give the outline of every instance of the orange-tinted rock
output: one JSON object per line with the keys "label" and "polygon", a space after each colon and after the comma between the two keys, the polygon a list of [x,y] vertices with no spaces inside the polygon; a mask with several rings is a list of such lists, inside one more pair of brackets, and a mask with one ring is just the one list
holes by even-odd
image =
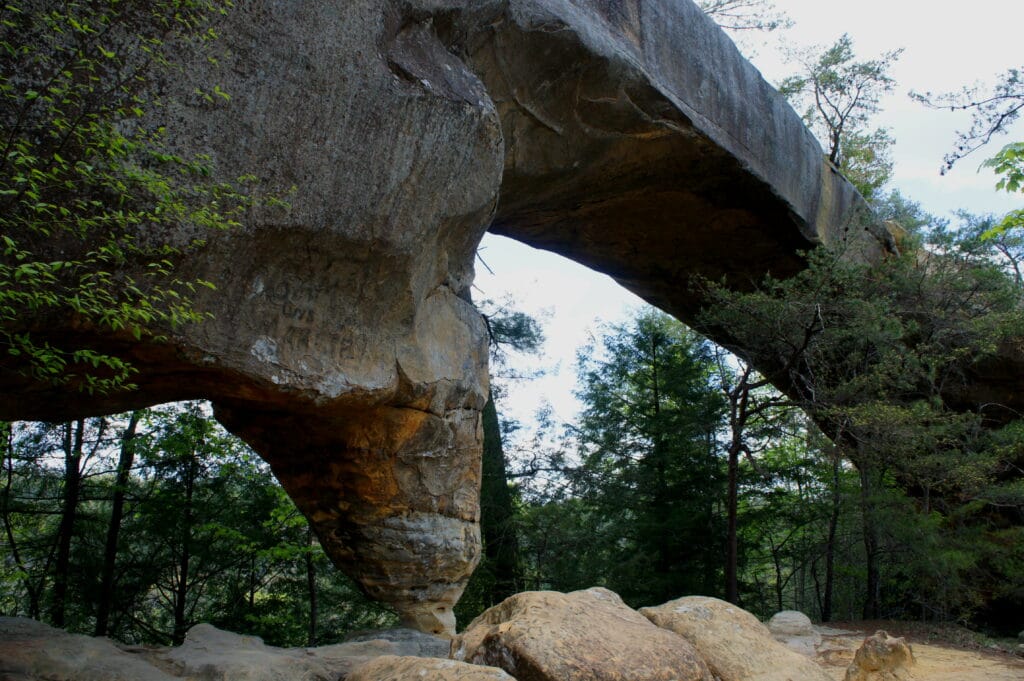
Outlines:
{"label": "orange-tinted rock", "polygon": [[880,630],[873,635],[867,638],[856,652],[853,661],[846,670],[845,681],[908,681],[913,678],[912,668],[916,664],[912,650],[903,638],[891,637],[887,632]]}

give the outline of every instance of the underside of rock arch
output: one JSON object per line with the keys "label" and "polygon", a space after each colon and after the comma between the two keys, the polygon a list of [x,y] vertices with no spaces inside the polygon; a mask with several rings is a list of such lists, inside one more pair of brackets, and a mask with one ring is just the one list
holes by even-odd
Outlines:
{"label": "underside of rock arch", "polygon": [[[218,286],[197,302],[214,316],[202,324],[166,330],[165,340],[140,342],[64,319],[25,318],[17,331],[73,341],[126,357],[138,367],[136,390],[89,397],[31,380],[12,356],[0,359],[0,418],[56,420],[187,398],[212,399],[219,420],[259,451],[309,519],[332,560],[375,597],[394,606],[409,624],[434,632],[453,629],[452,610],[479,556],[480,411],[487,396],[486,331],[468,296],[475,248],[486,229],[565,255],[612,277],[657,306],[686,319],[700,303],[687,284],[694,273],[742,281],[800,270],[800,251],[824,243],[846,243],[858,257],[877,258],[892,246],[887,231],[870,223],[860,196],[828,163],[797,115],[690,0],[351,0],[340,4],[299,0],[256,0],[240,4],[217,25],[221,54],[215,65],[203,55],[183,55],[184,70],[151,84],[168,104],[157,113],[178,149],[208,153],[222,178],[255,173],[262,193],[287,196],[288,205],[253,208],[239,230],[206,234],[206,246],[176,264],[180,275],[211,280]],[[1013,401],[1015,386],[979,376],[975,392]],[[214,81],[232,98],[212,104],[190,94]]]}

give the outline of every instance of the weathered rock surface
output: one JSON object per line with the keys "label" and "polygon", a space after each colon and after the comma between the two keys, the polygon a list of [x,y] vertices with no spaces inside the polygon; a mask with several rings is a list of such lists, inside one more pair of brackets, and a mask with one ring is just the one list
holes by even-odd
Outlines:
{"label": "weathered rock surface", "polygon": [[[450,666],[455,665],[447,660],[451,641],[408,630],[391,630],[366,634],[355,640],[328,646],[289,649],[267,646],[258,637],[239,635],[203,623],[190,629],[183,644],[179,647],[121,646],[107,639],[71,634],[25,618],[0,618],[0,679],[18,681],[205,681],[334,681],[347,678],[352,671],[378,658],[409,660],[434,658]],[[481,680],[502,677],[482,676]]]}
{"label": "weathered rock surface", "polygon": [[[167,330],[170,342],[141,341],[80,329],[74,319],[46,320],[48,335],[76,338],[134,361],[138,390],[90,397],[28,380],[7,360],[2,367],[1,418],[59,418],[185,398],[212,398],[219,419],[259,450],[313,525],[326,552],[371,595],[394,606],[409,624],[427,631],[454,631],[451,610],[478,558],[479,413],[487,394],[485,327],[468,299],[474,250],[493,213],[503,165],[501,129],[492,103],[480,82],[427,27],[402,14],[419,4],[355,0],[332,4],[305,0],[258,0],[241,4],[217,24],[217,67],[205,53],[181,52],[182,70],[150,82],[168,106],[152,113],[153,124],[166,124],[173,145],[185,154],[209,153],[219,180],[253,172],[258,177],[257,196],[284,195],[290,206],[253,208],[238,230],[197,234],[186,224],[170,240],[205,237],[206,246],[178,263],[177,274],[217,284],[196,302],[214,317],[202,324]],[[211,103],[193,94],[213,82],[231,95],[231,102]]]}
{"label": "weathered rock surface", "polygon": [[202,681],[285,681],[296,678],[324,681],[338,678],[347,664],[345,660],[337,671],[329,662],[338,662],[339,655],[327,660],[301,649],[283,649],[265,645],[259,637],[241,635],[217,629],[209,624],[199,624],[189,630],[182,646],[142,653],[156,665],[171,672],[174,676]]}
{"label": "weathered rock surface", "polygon": [[427,659],[412,657],[385,656],[378,658],[359,667],[347,677],[347,681],[421,681],[426,678],[432,681],[515,681],[508,674],[498,668],[469,664],[452,660]]}
{"label": "weathered rock surface", "polygon": [[811,657],[815,655],[817,646],[821,643],[821,635],[815,628],[809,617],[802,612],[789,610],[776,613],[768,620],[767,627],[775,639],[789,648],[803,655]]}
{"label": "weathered rock surface", "polygon": [[906,681],[913,678],[912,669],[915,663],[914,657],[910,647],[903,638],[892,637],[882,630],[867,638],[855,654],[854,659],[846,671],[845,681]]}
{"label": "weathered rock surface", "polygon": [[175,681],[175,677],[133,655],[123,651],[108,639],[69,634],[33,620],[22,618],[1,617],[0,622],[0,679],[14,681]]}
{"label": "weathered rock surface", "polygon": [[173,671],[176,676],[192,679],[216,681],[290,681],[295,678],[330,681],[346,677],[352,670],[378,657],[402,655],[407,656],[447,658],[451,641],[406,629],[375,632],[344,643],[308,648],[284,649],[266,645],[257,637],[240,635],[218,629],[208,624],[201,624],[190,629],[183,644],[178,647],[148,653],[149,659],[158,666]]}
{"label": "weathered rock surface", "polygon": [[854,189],[825,160],[819,145],[789,105],[738,52],[729,38],[692,2],[623,0],[512,0],[504,16],[487,32],[468,42],[468,61],[483,80],[498,109],[506,141],[505,170],[498,211],[491,230],[561,254],[606,273],[647,300],[686,319],[699,303],[688,283],[698,273],[717,281],[727,274],[749,282],[770,271],[780,276],[803,267],[797,251],[822,242],[837,244],[846,239],[875,252],[887,247],[889,235],[863,218],[864,203]]}
{"label": "weathered rock surface", "polygon": [[[371,644],[375,646],[387,646],[389,655],[412,657],[448,658],[450,650],[450,638],[431,635],[414,629],[398,628],[362,632],[348,636],[343,643],[337,645],[338,649],[347,651],[358,650],[359,644]],[[316,649],[318,654],[325,653],[336,646],[323,646]]]}
{"label": "weathered rock surface", "polygon": [[452,642],[452,658],[459,660],[502,668],[519,681],[712,681],[708,668],[690,644],[680,636],[655,626],[640,614],[626,606],[616,594],[600,587],[566,594],[554,592],[524,592],[511,597],[481,614]]}
{"label": "weathered rock surface", "polygon": [[[218,57],[184,51],[181,70],[150,83],[166,106],[148,114],[184,155],[209,154],[217,180],[255,173],[258,196],[286,196],[289,205],[255,207],[236,231],[203,233],[188,224],[167,238],[176,244],[202,237],[206,246],[179,261],[177,275],[214,281],[218,289],[202,292],[197,305],[214,316],[207,323],[166,330],[167,343],[82,327],[78,319],[23,318],[18,329],[82,343],[132,360],[138,389],[87,398],[29,377],[11,355],[0,358],[0,419],[62,419],[187,398],[211,398],[220,419],[262,454],[312,525],[334,563],[421,631],[454,631],[452,611],[478,558],[479,414],[487,393],[485,328],[469,301],[474,249],[486,227],[577,260],[610,275],[649,301],[685,319],[700,303],[688,284],[694,273],[742,282],[801,269],[800,249],[844,240],[865,258],[891,247],[888,233],[864,219],[862,199],[833,168],[792,110],[690,0],[346,0],[256,0],[240,4],[216,25]],[[982,371],[962,397],[966,406],[999,402],[1023,410],[1024,351],[1010,349],[1018,364]],[[233,97],[211,103],[195,94],[213,82]]]}
{"label": "weathered rock surface", "polygon": [[750,613],[727,602],[710,597],[692,596],[678,599],[656,607],[642,608],[639,612],[656,625],[680,635],[694,647],[707,664],[712,674],[721,681],[830,681],[830,676],[813,660],[791,650],[775,640],[766,626]]}

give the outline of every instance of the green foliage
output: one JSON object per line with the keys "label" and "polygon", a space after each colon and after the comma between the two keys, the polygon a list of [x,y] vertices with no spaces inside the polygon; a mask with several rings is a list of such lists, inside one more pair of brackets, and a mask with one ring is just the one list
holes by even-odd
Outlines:
{"label": "green foliage", "polygon": [[[237,439],[227,434],[213,421],[205,404],[170,405],[145,412],[135,441],[137,460],[128,482],[126,508],[115,572],[110,635],[123,641],[169,643],[180,629],[202,621],[236,632],[258,635],[272,645],[304,645],[309,641],[310,617],[309,569],[311,564],[319,603],[316,626],[318,641],[334,642],[353,630],[395,625],[396,617],[361,594],[357,587],[333,569],[317,543],[311,539],[307,523],[262,462]],[[15,423],[4,455],[0,505],[4,531],[0,537],[0,614],[26,615],[45,620],[53,594],[53,558],[60,519],[62,426]],[[66,625],[70,630],[91,633],[99,591],[99,575],[114,483],[113,468],[120,416],[86,421],[82,493],[73,540]]]}
{"label": "green foliage", "polygon": [[941,94],[912,92],[910,96],[928,107],[953,111],[969,111],[971,115],[971,125],[967,130],[959,133],[955,149],[946,155],[943,173],[949,170],[961,159],[986,145],[999,134],[1006,134],[1012,124],[1018,121],[1024,108],[1024,72],[1020,69],[1009,69],[1000,77],[995,86],[989,88],[978,85],[964,88],[958,92]]}
{"label": "green foliage", "polygon": [[152,78],[175,69],[175,52],[211,42],[215,36],[209,22],[232,7],[230,0],[162,0],[155,2],[107,0],[93,3],[10,2],[0,10],[0,228],[0,351],[37,380],[93,392],[129,387],[134,368],[124,359],[70,338],[53,338],[41,333],[35,321],[55,317],[70,318],[83,333],[113,332],[131,340],[160,335],[158,330],[201,321],[206,316],[192,304],[197,290],[213,283],[178,277],[173,261],[202,246],[205,231],[235,226],[251,200],[239,187],[252,177],[224,183],[212,180],[212,162],[208,156],[183,157],[172,150],[157,112],[167,103],[145,94]]}
{"label": "green foliage", "polygon": [[721,27],[731,31],[765,31],[769,32],[790,27],[793,22],[773,4],[767,0],[698,0],[698,5],[702,11],[710,17]]}
{"label": "green foliage", "polygon": [[872,115],[878,112],[881,97],[895,88],[895,82],[888,73],[903,50],[888,51],[875,60],[856,61],[852,39],[844,33],[832,46],[794,52],[792,56],[801,66],[801,73],[784,79],[778,90],[797,107],[802,108],[804,120],[819,136],[826,148],[829,160],[846,174],[867,199],[871,199],[891,177],[892,162],[888,152],[893,140],[886,129],[870,131],[867,127]]}
{"label": "green foliage", "polygon": [[[859,500],[853,500],[860,516],[867,595],[865,611],[950,617],[967,616],[983,603],[993,577],[982,572],[978,558],[994,548],[987,533],[997,523],[1021,524],[1023,507],[1011,500],[1020,475],[1013,475],[1020,449],[994,446],[999,437],[985,420],[1006,418],[998,404],[964,405],[962,389],[972,372],[1023,330],[1018,281],[996,265],[998,253],[978,237],[959,239],[938,230],[931,255],[920,251],[871,267],[849,263],[822,248],[808,255],[809,268],[789,281],[768,280],[754,292],[740,294],[712,285],[704,322],[733,335],[738,346],[749,349],[748,359],[760,367],[827,430],[856,468],[860,478]],[[1012,573],[1001,573],[995,581],[1020,582]]]}
{"label": "green foliage", "polygon": [[588,569],[602,572],[605,585],[621,594],[629,604],[659,603],[681,593],[710,593],[720,589],[720,559],[724,537],[723,517],[718,502],[722,497],[724,478],[714,432],[724,409],[721,393],[711,381],[715,373],[710,346],[668,316],[652,309],[641,312],[629,326],[611,328],[597,348],[585,348],[579,353],[580,397],[584,407],[576,432],[579,461],[571,477],[579,519],[588,523],[587,536],[600,545]]}
{"label": "green foliage", "polygon": [[[1024,191],[1024,143],[1013,143],[1005,146],[994,156],[982,164],[991,168],[1000,178],[996,185],[997,189],[1011,193],[1018,193]],[[1006,214],[999,223],[992,227],[985,235],[989,237],[1024,227],[1024,209],[1017,209]]]}
{"label": "green foliage", "polygon": [[843,145],[844,150],[841,159],[841,169],[846,177],[869,202],[874,204],[878,200],[885,185],[893,178],[893,164],[891,153],[895,140],[886,129],[880,128],[868,133],[850,130],[846,133]]}

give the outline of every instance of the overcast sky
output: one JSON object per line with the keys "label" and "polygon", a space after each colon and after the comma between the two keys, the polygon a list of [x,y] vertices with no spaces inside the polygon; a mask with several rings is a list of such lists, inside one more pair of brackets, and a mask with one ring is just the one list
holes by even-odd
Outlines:
{"label": "overcast sky", "polygon": [[[895,186],[930,212],[941,216],[961,208],[978,213],[1002,213],[1020,205],[1020,199],[995,191],[993,175],[978,168],[982,160],[1010,140],[1024,139],[1021,125],[989,148],[961,162],[950,174],[939,175],[943,155],[952,148],[956,131],[967,127],[967,116],[926,109],[906,96],[909,91],[947,92],[976,82],[991,83],[1008,68],[1024,66],[1021,31],[1024,26],[1024,0],[974,0],[968,3],[930,0],[780,0],[776,3],[795,23],[793,28],[772,35],[768,42],[747,38],[742,41],[744,50],[771,84],[795,72],[795,65],[785,63],[777,47],[780,41],[792,46],[831,44],[845,32],[851,36],[858,59],[870,59],[895,48],[905,48],[892,73],[899,85],[885,101],[875,124],[889,128],[894,138]],[[574,359],[576,350],[606,322],[620,322],[643,303],[609,279],[555,255],[532,249],[507,239],[487,235],[482,245],[482,255],[495,274],[478,265],[476,299],[511,296],[520,310],[542,317],[548,341],[538,362],[549,370],[544,378],[517,383],[502,406],[511,416],[527,422],[545,399],[553,405],[557,419],[571,422],[578,406],[571,393],[575,385]]]}

